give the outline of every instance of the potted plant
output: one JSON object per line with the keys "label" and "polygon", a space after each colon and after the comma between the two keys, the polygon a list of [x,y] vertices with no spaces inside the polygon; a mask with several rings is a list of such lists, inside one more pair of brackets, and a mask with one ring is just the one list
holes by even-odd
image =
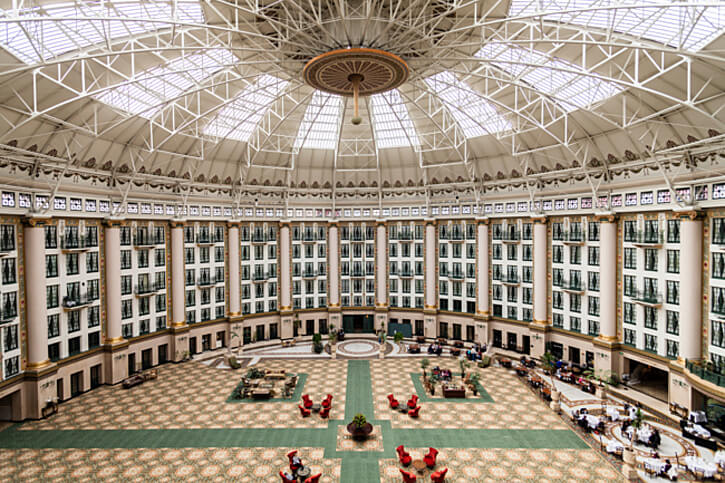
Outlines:
{"label": "potted plant", "polygon": [[313,351],[318,354],[320,354],[323,350],[323,346],[321,342],[321,336],[318,332],[313,335]]}
{"label": "potted plant", "polygon": [[373,432],[373,427],[371,423],[367,422],[366,418],[363,414],[359,413],[354,416],[352,421],[347,426],[347,431],[352,435],[353,439],[365,439]]}
{"label": "potted plant", "polygon": [[459,366],[461,371],[461,375],[462,379],[465,379],[465,371],[468,366],[469,368],[469,364],[467,360],[463,358],[462,358],[460,359],[459,360]]}
{"label": "potted plant", "polygon": [[384,358],[386,343],[387,336],[385,332],[383,331],[382,331],[379,337],[380,343],[379,356],[380,360]]}
{"label": "potted plant", "polygon": [[490,356],[486,355],[484,355],[481,361],[478,362],[478,366],[481,368],[485,368],[490,366],[491,362],[491,360]]}
{"label": "potted plant", "polygon": [[478,392],[478,385],[480,381],[480,374],[475,372],[470,373],[468,379],[468,384],[473,393],[474,396],[477,396]]}
{"label": "potted plant", "polygon": [[295,340],[297,340],[299,335],[299,330],[301,326],[301,322],[298,315],[296,313],[295,315],[295,319],[294,317],[293,322],[294,334]]}
{"label": "potted plant", "polygon": [[403,348],[402,346],[402,342],[404,338],[403,334],[400,332],[396,331],[394,335],[394,340],[397,345],[398,345],[402,353]]}
{"label": "potted plant", "polygon": [[551,385],[551,398],[552,400],[550,405],[551,409],[558,412],[560,408],[560,396],[559,392],[556,388],[554,381],[554,376],[556,369],[556,364],[557,360],[555,356],[549,352],[545,352],[542,357],[542,368],[550,375]]}
{"label": "potted plant", "polygon": [[439,381],[439,376],[436,374],[432,374],[429,379],[430,383],[430,389],[431,395],[435,395],[435,386]]}
{"label": "potted plant", "polygon": [[337,340],[337,333],[333,330],[331,330],[328,334],[328,338],[331,356],[334,360],[336,356],[335,353],[335,344]]}
{"label": "potted plant", "polygon": [[427,376],[426,371],[427,368],[430,364],[430,360],[427,358],[423,358],[421,362],[421,366],[423,377],[424,381],[425,380]]}

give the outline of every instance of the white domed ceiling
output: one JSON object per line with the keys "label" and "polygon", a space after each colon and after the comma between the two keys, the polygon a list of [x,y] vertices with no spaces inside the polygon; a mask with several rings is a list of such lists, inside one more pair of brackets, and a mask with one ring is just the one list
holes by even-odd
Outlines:
{"label": "white domed ceiling", "polygon": [[[430,193],[440,188],[479,195],[489,188],[508,185],[538,187],[553,180],[597,179],[601,182],[626,173],[672,166],[690,171],[694,160],[722,151],[725,122],[725,5],[711,1],[607,0],[523,0],[217,1],[4,2],[0,3],[0,148],[1,163],[40,176],[63,177],[182,191],[211,190],[237,196],[250,193],[326,197],[342,195],[385,197],[388,192]],[[352,125],[352,99],[319,92],[303,82],[302,69],[314,56],[346,47],[369,47],[397,54],[409,64],[410,76],[399,88],[361,99],[361,125]]]}

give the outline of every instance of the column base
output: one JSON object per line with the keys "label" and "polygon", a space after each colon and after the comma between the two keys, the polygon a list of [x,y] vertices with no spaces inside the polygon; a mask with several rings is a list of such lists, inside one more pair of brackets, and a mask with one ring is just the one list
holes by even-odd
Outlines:
{"label": "column base", "polygon": [[129,341],[119,337],[120,338],[109,339],[104,346],[104,383],[114,385],[119,383],[129,376],[127,359],[128,355]]}
{"label": "column base", "polygon": [[40,419],[43,417],[42,412],[43,408],[50,402],[57,402],[57,394],[55,377],[57,373],[57,364],[48,360],[34,364],[34,368],[26,368],[24,375],[23,384],[26,395],[21,411],[21,419]]}

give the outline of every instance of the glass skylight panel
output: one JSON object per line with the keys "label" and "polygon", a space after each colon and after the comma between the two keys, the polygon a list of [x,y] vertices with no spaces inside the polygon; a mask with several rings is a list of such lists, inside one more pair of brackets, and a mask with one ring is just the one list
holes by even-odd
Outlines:
{"label": "glass skylight panel", "polygon": [[463,131],[464,135],[468,138],[475,137],[507,130],[511,128],[510,123],[504,118],[484,99],[482,95],[474,91],[468,84],[457,79],[455,75],[447,70],[424,79],[425,81],[444,103],[451,114]]}
{"label": "glass skylight panel", "polygon": [[610,97],[618,93],[622,90],[617,84],[599,79],[591,76],[564,71],[557,69],[576,70],[581,70],[578,66],[557,58],[549,57],[542,53],[513,45],[487,44],[474,55],[478,57],[492,60],[498,67],[523,81],[542,93],[556,96],[558,102],[567,110],[587,107]]}
{"label": "glass skylight panel", "polygon": [[341,120],[342,98],[336,95],[329,94],[316,90],[306,110],[294,144],[295,148],[332,149],[336,148],[339,127]]}
{"label": "glass skylight panel", "polygon": [[96,97],[100,101],[127,112],[149,118],[160,109],[163,102],[180,96],[206,78],[238,60],[231,51],[224,49],[218,49],[176,58],[165,65],[155,67],[138,74],[136,78],[115,88],[104,91]]}
{"label": "glass skylight panel", "polygon": [[204,23],[204,14],[198,1],[151,0],[142,2],[136,1],[90,2],[74,4],[66,3],[24,8],[17,11],[0,9],[0,19],[10,18],[18,21],[8,21],[0,23],[0,45],[23,62],[33,64],[85,47],[105,42],[107,38],[114,39],[138,34],[171,26],[167,20],[174,18],[174,4],[176,4],[176,12],[179,22]]}
{"label": "glass skylight panel", "polygon": [[374,124],[376,146],[380,148],[402,147],[420,144],[414,126],[407,109],[398,90],[395,89],[387,92],[371,96],[371,101]]}
{"label": "glass skylight panel", "polygon": [[266,74],[259,77],[255,83],[246,87],[238,97],[230,104],[221,109],[217,116],[204,128],[205,133],[215,137],[230,138],[246,142],[249,138],[264,114],[271,106],[277,98],[286,88],[288,82]]}
{"label": "glass skylight panel", "polygon": [[[725,6],[694,6],[685,1],[671,1],[671,5],[662,6],[662,0],[548,0],[544,2],[537,0],[512,0],[509,12],[510,17],[520,16],[543,15],[546,20],[582,25],[620,32],[633,37],[652,40],[668,45],[695,51],[700,50],[725,31]],[[615,9],[607,8],[616,6],[623,7]],[[644,6],[640,8],[626,8],[635,6]]]}

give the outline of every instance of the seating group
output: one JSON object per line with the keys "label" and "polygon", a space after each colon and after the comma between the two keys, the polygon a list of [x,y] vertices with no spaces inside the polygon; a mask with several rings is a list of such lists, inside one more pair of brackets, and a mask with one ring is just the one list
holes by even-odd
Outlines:
{"label": "seating group", "polygon": [[[413,394],[407,403],[408,411],[408,415],[415,418],[419,416],[420,407],[417,403],[419,398],[416,394]],[[388,394],[387,398],[389,402],[389,407],[394,410],[399,409],[400,405],[399,401],[395,398],[393,394]]]}
{"label": "seating group", "polygon": [[[292,450],[287,455],[291,473],[286,473],[282,471],[278,472],[283,483],[296,483],[298,482],[298,473],[304,466],[298,455],[298,450]],[[315,475],[311,475],[303,480],[299,479],[305,483],[318,483],[322,475],[321,472]],[[301,474],[299,478],[303,478]]]}
{"label": "seating group", "polygon": [[[403,445],[399,445],[396,450],[400,464],[405,467],[410,466],[413,461],[412,457],[405,449]],[[429,447],[428,453],[424,455],[423,460],[422,460],[429,469],[433,469],[436,464],[436,460],[439,453],[437,449]],[[444,483],[448,468],[444,468],[431,474],[430,476],[433,483]],[[404,483],[417,482],[417,477],[414,473],[405,470],[401,468],[400,470]],[[422,467],[415,466],[421,472]]]}
{"label": "seating group", "polygon": [[[310,417],[314,404],[312,400],[307,393],[302,396],[302,404],[298,404],[299,409],[302,417]],[[332,407],[332,401],[333,397],[331,394],[327,394],[326,398],[321,402],[320,407],[319,414],[321,418],[328,418]]]}

